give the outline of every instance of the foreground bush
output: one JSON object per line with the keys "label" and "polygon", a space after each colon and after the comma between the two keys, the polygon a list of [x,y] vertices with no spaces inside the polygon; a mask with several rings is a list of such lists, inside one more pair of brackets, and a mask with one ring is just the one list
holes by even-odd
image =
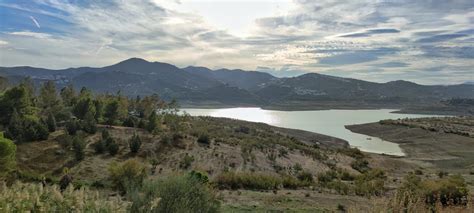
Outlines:
{"label": "foreground bush", "polygon": [[2,133],[0,131],[0,178],[5,175],[12,171],[16,168],[16,157],[15,159],[16,153],[16,145],[11,140],[4,138]]}
{"label": "foreground bush", "polygon": [[272,175],[257,173],[243,173],[225,172],[216,177],[215,182],[219,188],[228,189],[247,189],[264,190],[268,190],[275,189],[283,187],[288,188],[295,188],[309,185],[309,182],[305,181],[301,181],[293,177],[289,176],[281,177]]}
{"label": "foreground bush", "polygon": [[427,180],[423,180],[419,177],[411,173],[410,175],[406,176],[404,182],[397,192],[393,199],[391,200],[389,208],[390,208],[396,211],[406,210],[410,212],[421,211],[427,211],[428,209],[433,212],[437,212],[438,209],[447,207],[452,208],[461,207],[459,208],[464,208],[468,207],[468,203],[469,193],[464,179],[458,175],[449,176],[438,179]]}
{"label": "foreground bush", "polygon": [[121,164],[112,163],[109,168],[109,177],[113,184],[116,189],[125,194],[127,190],[139,188],[143,182],[146,176],[146,169],[144,165],[135,159],[130,159]]}
{"label": "foreground bush", "polygon": [[143,184],[141,191],[135,191],[129,195],[130,199],[133,203],[130,210],[132,212],[203,212],[218,212],[220,204],[213,189],[209,185],[193,175],[188,175],[184,176],[175,176],[162,179],[147,181]]}
{"label": "foreground bush", "polygon": [[17,183],[9,187],[8,187],[3,183],[0,187],[0,212],[106,212],[125,212],[128,206],[128,203],[120,200],[121,198],[107,199],[99,195],[98,191],[93,191],[86,189],[74,190],[70,187],[62,193],[56,185],[43,187],[41,184],[25,184]]}

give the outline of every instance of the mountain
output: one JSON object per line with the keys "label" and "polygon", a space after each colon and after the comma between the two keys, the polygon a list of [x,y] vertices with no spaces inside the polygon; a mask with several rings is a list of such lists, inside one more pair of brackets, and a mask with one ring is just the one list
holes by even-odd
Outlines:
{"label": "mountain", "polygon": [[182,69],[190,73],[202,76],[210,79],[214,79],[226,84],[248,90],[252,91],[256,90],[267,83],[277,79],[277,78],[267,73],[254,71],[246,71],[238,69],[235,70],[223,69],[216,70],[214,71],[204,67],[194,67],[190,66]]}
{"label": "mountain", "polygon": [[16,83],[25,76],[29,76],[38,84],[47,80],[54,80],[60,88],[72,82],[78,88],[85,86],[100,93],[120,91],[128,96],[145,95],[156,93],[166,99],[176,99],[186,104],[195,105],[222,104],[228,106],[262,106],[266,107],[279,106],[294,108],[333,108],[348,107],[353,108],[376,107],[397,107],[409,105],[423,105],[436,104],[443,100],[454,98],[474,98],[474,85],[470,84],[452,85],[437,85],[429,86],[401,80],[384,83],[378,83],[349,78],[344,78],[314,73],[309,73],[294,77],[278,78],[264,72],[222,69],[212,70],[205,67],[196,67],[190,66],[182,69],[170,64],[158,62],[151,62],[138,58],[131,58],[112,65],[98,68],[84,67],[57,70],[29,67],[0,67],[0,76],[4,76],[12,83]]}

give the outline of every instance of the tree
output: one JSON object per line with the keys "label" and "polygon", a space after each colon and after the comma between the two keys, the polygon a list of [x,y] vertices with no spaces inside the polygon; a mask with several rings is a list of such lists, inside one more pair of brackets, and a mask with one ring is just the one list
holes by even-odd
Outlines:
{"label": "tree", "polygon": [[108,139],[107,137],[106,143],[105,141],[107,149],[110,155],[114,156],[118,153],[119,149],[119,146],[118,145],[113,138],[109,137]]}
{"label": "tree", "polygon": [[34,115],[35,113],[35,109],[32,102],[30,95],[28,91],[25,87],[21,86],[17,86],[12,88],[8,90],[1,96],[0,101],[0,123],[4,125],[8,124],[11,118],[13,111],[16,110],[18,114],[23,116]]}
{"label": "tree", "polygon": [[97,123],[92,113],[90,111],[86,113],[82,126],[82,129],[86,132],[91,134],[95,134],[97,130]]}
{"label": "tree", "polygon": [[73,111],[74,115],[78,118],[82,120],[83,118],[84,120],[87,113],[92,113],[93,118],[94,117],[96,112],[95,111],[95,105],[90,97],[87,96],[83,98],[80,98],[76,105],[74,106]]}
{"label": "tree", "polygon": [[56,131],[56,127],[57,127],[55,118],[53,114],[53,113],[49,112],[51,113],[48,113],[48,116],[46,122],[49,132],[53,132]]}
{"label": "tree", "polygon": [[84,159],[85,155],[85,150],[84,152],[85,147],[85,143],[82,137],[76,136],[73,140],[73,150],[75,155],[75,159],[78,161],[80,161]]}
{"label": "tree", "polygon": [[80,129],[79,125],[77,121],[73,119],[69,120],[66,124],[66,129],[69,135],[75,135],[78,130]]}
{"label": "tree", "polygon": [[146,129],[151,133],[152,133],[157,130],[158,125],[158,121],[156,113],[151,113],[148,119],[147,129],[146,127]]}
{"label": "tree", "polygon": [[71,106],[75,105],[76,101],[76,94],[73,86],[71,84],[61,89],[60,94],[62,100],[65,106]]}
{"label": "tree", "polygon": [[48,82],[44,83],[40,89],[39,100],[40,107],[44,109],[45,110],[49,111],[56,108],[57,109],[60,103],[56,92],[56,87],[54,81],[46,81]]}
{"label": "tree", "polygon": [[24,130],[23,129],[23,125],[20,117],[16,110],[17,109],[14,109],[7,128],[6,132],[6,136],[11,139],[17,140],[18,142],[22,142],[24,138],[23,134]]}
{"label": "tree", "polygon": [[114,125],[118,119],[119,117],[119,113],[118,111],[119,105],[118,101],[115,100],[106,105],[104,115],[106,123],[110,125]]}
{"label": "tree", "polygon": [[137,135],[136,131],[130,140],[129,144],[130,150],[132,153],[136,153],[138,152],[140,148],[142,143],[141,144],[141,140],[138,134]]}
{"label": "tree", "polygon": [[94,145],[95,152],[98,154],[101,154],[105,152],[106,148],[107,148],[104,140],[102,139],[100,140],[96,143]]}
{"label": "tree", "polygon": [[16,166],[16,156],[15,158],[16,152],[16,145],[11,140],[4,138],[3,134],[1,132],[0,134],[0,177],[5,175],[14,170],[15,170]]}

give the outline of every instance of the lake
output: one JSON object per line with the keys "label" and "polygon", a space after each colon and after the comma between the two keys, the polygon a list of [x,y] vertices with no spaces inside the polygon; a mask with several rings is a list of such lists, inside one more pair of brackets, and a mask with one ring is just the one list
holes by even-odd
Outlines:
{"label": "lake", "polygon": [[306,111],[284,111],[266,110],[259,108],[235,108],[213,109],[189,109],[181,109],[193,116],[206,116],[232,118],[237,119],[254,122],[260,122],[279,127],[304,130],[327,135],[343,139],[349,142],[351,146],[356,147],[363,151],[375,153],[382,153],[399,156],[405,155],[398,145],[378,138],[352,132],[345,128],[345,125],[359,124],[375,122],[385,119],[412,118],[425,117],[431,117],[434,115],[402,114],[390,113],[397,110],[388,109],[366,110],[328,110]]}

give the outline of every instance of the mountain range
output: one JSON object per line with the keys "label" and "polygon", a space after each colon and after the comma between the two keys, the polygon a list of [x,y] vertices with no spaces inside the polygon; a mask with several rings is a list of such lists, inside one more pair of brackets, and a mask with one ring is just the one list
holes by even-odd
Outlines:
{"label": "mountain range", "polygon": [[171,64],[156,62],[151,62],[138,58],[131,58],[113,65],[99,68],[84,67],[55,70],[31,67],[0,67],[0,75],[8,79],[10,83],[14,83],[27,76],[31,77],[37,84],[49,80],[54,80],[60,88],[72,83],[76,88],[87,87],[99,93],[113,93],[120,90],[122,94],[130,96],[145,95],[156,93],[165,99],[177,99],[183,105],[196,106],[194,105],[209,106],[219,105],[224,106],[256,106],[267,107],[278,106],[286,108],[296,107],[311,108],[333,108],[398,107],[408,105],[423,105],[437,103],[443,100],[454,98],[474,98],[474,84],[446,85],[421,85],[411,82],[401,80],[384,83],[378,83],[349,78],[344,78],[314,73],[309,73],[294,77],[280,78],[264,72],[222,69],[212,70],[205,67],[193,67],[179,68]]}

